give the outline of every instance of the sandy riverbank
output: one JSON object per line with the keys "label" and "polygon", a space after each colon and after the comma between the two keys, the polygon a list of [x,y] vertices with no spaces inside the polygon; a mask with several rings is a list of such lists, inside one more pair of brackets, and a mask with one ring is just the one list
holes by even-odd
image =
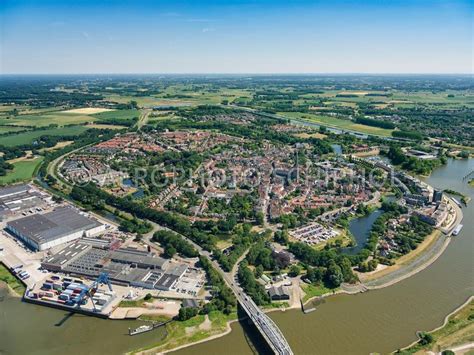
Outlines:
{"label": "sandy riverbank", "polygon": [[139,354],[165,354],[180,350],[181,349],[192,346],[219,338],[228,334],[232,331],[231,324],[238,321],[238,319],[233,320],[229,321],[226,324],[226,328],[222,333],[216,334],[213,335],[207,338],[194,342],[186,344],[184,344],[175,348],[156,353],[152,352],[153,350],[152,348],[151,350],[141,353],[136,353]]}

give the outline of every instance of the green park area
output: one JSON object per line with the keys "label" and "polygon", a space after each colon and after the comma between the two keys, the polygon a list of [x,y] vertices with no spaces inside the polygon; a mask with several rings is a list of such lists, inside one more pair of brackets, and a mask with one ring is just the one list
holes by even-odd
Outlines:
{"label": "green park area", "polygon": [[[136,353],[143,351],[152,349],[159,352],[176,348],[188,344],[197,342],[222,333],[226,331],[227,327],[227,322],[237,319],[237,314],[236,312],[226,315],[218,311],[213,311],[206,315],[197,315],[190,319],[183,321],[174,321],[166,325],[167,335],[164,339],[154,344],[143,349],[139,349]],[[145,320],[162,321],[164,320],[161,315],[159,318],[149,317],[140,318]]]}
{"label": "green park area", "polygon": [[307,284],[303,285],[302,289],[305,294],[303,298],[303,302],[305,302],[315,297],[323,296],[324,295],[333,292],[333,289],[328,288],[323,285]]}

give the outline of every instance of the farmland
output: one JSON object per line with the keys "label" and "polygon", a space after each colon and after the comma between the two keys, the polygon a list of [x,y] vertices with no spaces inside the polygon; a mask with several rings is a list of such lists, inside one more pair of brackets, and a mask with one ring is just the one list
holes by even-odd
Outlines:
{"label": "farmland", "polygon": [[75,124],[82,124],[96,121],[97,118],[88,115],[78,114],[59,112],[52,112],[44,114],[24,115],[19,115],[15,117],[9,118],[0,118],[0,124],[5,125],[23,126],[36,127],[45,127],[54,124],[60,126]]}
{"label": "farmland", "polygon": [[83,132],[89,128],[86,126],[69,126],[67,127],[62,127],[31,131],[5,136],[0,136],[0,145],[8,146],[9,147],[26,144],[30,144],[34,142],[39,137],[47,135],[54,136],[72,136],[77,135]]}
{"label": "farmland", "polygon": [[9,133],[15,132],[22,131],[26,130],[27,128],[22,127],[10,126],[0,126],[0,134]]}
{"label": "farmland", "polygon": [[26,159],[18,161],[12,164],[14,167],[12,171],[8,172],[6,176],[0,176],[0,184],[4,185],[22,181],[30,180],[32,177],[37,166],[42,162],[43,158],[41,156],[36,158],[30,159]]}
{"label": "farmland", "polygon": [[140,114],[141,113],[137,110],[133,109],[130,109],[126,110],[122,110],[108,111],[92,114],[91,116],[99,120],[108,120],[112,119],[121,120],[129,120],[139,116]]}
{"label": "farmland", "polygon": [[329,127],[341,129],[354,131],[366,134],[376,135],[383,136],[390,136],[392,131],[392,130],[358,124],[350,120],[327,116],[307,113],[291,112],[279,112],[278,114],[282,116],[296,119],[310,122],[322,125]]}

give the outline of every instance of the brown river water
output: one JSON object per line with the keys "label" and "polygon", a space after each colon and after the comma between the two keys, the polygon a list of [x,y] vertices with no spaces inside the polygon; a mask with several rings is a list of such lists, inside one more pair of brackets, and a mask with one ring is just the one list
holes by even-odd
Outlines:
{"label": "brown river water", "polygon": [[[313,312],[305,315],[299,310],[270,313],[283,332],[295,354],[353,354],[388,353],[416,341],[416,330],[430,330],[442,324],[445,316],[461,304],[474,293],[474,202],[463,208],[464,218],[462,232],[452,240],[445,252],[428,268],[407,279],[388,287],[355,295],[337,295],[329,297]],[[141,322],[133,321],[112,321],[77,315],[72,316],[58,325],[65,317],[66,312],[23,303],[17,298],[12,298],[0,286],[0,354],[118,354],[151,345],[164,336],[164,329],[132,337],[127,335],[127,327],[135,327]],[[254,329],[245,323],[232,323],[232,333],[220,338],[174,352],[178,355],[215,354],[251,354],[262,349],[259,338]],[[474,169],[474,159],[466,160],[450,160],[447,165],[436,170],[426,181],[436,188],[448,188],[459,191],[474,199],[474,189],[462,181],[462,177]]]}

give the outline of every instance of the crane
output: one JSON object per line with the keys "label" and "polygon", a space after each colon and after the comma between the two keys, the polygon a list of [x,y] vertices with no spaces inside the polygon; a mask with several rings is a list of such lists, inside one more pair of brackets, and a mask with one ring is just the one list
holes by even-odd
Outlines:
{"label": "crane", "polygon": [[[102,272],[89,288],[86,288],[82,290],[78,296],[78,299],[76,307],[79,308],[83,302],[86,298],[87,297],[92,298],[96,292],[100,284],[107,284],[108,288],[112,293],[112,286],[109,278],[109,274],[105,272]],[[95,313],[97,310],[94,303],[94,302],[92,302],[94,309]]]}

